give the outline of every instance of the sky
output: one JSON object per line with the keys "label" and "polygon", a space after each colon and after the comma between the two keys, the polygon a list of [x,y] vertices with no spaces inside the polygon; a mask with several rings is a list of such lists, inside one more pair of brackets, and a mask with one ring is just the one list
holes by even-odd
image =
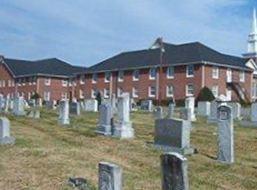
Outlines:
{"label": "sky", "polygon": [[74,65],[84,66],[88,67],[124,51],[130,51],[149,48],[157,37],[163,37],[164,41],[169,43],[176,44],[186,43],[198,41],[223,53],[239,56],[247,51],[247,38],[251,29],[251,25],[253,8],[257,8],[257,0],[0,0],[0,55],[10,58],[33,60],[56,57]]}

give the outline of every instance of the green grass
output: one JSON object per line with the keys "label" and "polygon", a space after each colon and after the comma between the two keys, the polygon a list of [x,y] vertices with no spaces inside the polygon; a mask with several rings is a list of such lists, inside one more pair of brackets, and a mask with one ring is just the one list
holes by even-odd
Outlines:
{"label": "green grass", "polygon": [[[134,125],[136,136],[134,140],[121,140],[114,138],[109,138],[96,135],[94,131],[96,128],[98,114],[94,113],[84,113],[78,117],[72,116],[71,126],[67,128],[59,126],[56,121],[58,117],[55,111],[43,110],[41,114],[42,119],[38,120],[29,119],[31,118],[7,116],[11,122],[11,130],[12,136],[16,137],[16,144],[12,146],[0,146],[0,189],[26,189],[31,190],[38,189],[73,189],[66,185],[69,177],[85,177],[93,186],[97,187],[98,177],[98,163],[101,161],[109,161],[118,164],[123,168],[124,178],[124,190],[161,190],[160,157],[161,151],[155,149],[150,145],[153,141],[154,127],[154,120],[151,114],[142,112],[133,113],[131,117]],[[204,190],[215,189],[256,189],[257,185],[257,128],[250,128],[240,127],[238,123],[235,123],[235,154],[236,162],[232,166],[224,165],[216,161],[217,147],[217,135],[216,126],[207,124],[204,118],[198,118],[197,122],[192,125],[194,126],[191,136],[191,145],[198,149],[198,153],[192,156],[188,156],[189,164],[188,172],[190,185],[190,189]]]}

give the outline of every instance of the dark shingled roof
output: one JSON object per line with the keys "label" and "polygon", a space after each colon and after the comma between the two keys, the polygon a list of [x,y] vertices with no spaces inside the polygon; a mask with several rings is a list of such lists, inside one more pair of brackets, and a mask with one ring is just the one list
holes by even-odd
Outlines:
{"label": "dark shingled roof", "polygon": [[4,58],[4,61],[13,74],[17,77],[27,75],[51,75],[56,76],[69,77],[76,73],[85,72],[87,68],[77,66],[73,66],[61,60],[54,58],[35,61],[18,60],[14,59]]}
{"label": "dark shingled roof", "polygon": [[[208,47],[198,42],[189,43],[178,45],[164,43],[164,47],[165,51],[163,57],[163,65],[173,65],[195,63],[200,63],[217,64],[221,65],[226,66],[236,67],[244,69],[250,69],[244,65],[248,61],[244,58],[223,54]],[[130,69],[144,67],[148,67],[155,66],[160,64],[160,49],[149,49],[136,51],[126,52],[117,55],[101,62],[88,68],[86,72],[96,72],[113,70],[126,69]]]}

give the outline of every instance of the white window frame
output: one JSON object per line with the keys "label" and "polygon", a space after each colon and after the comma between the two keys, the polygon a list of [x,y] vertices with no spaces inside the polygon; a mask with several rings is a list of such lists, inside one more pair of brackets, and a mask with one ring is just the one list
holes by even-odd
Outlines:
{"label": "white window frame", "polygon": [[[155,68],[150,68],[149,71],[149,79],[151,80],[155,80],[157,75],[157,69]],[[152,76],[152,72],[156,72],[154,74],[154,76]]]}
{"label": "white window frame", "polygon": [[[173,97],[174,95],[174,86],[172,85],[167,85],[166,88],[166,97]],[[170,87],[172,87],[172,94],[169,93]]]}
{"label": "white window frame", "polygon": [[117,92],[117,96],[120,97],[121,97],[122,93],[123,93],[123,89],[119,87],[118,86]]}
{"label": "white window frame", "polygon": [[67,100],[67,96],[68,97],[66,92],[62,92],[61,95],[61,100]]}
{"label": "white window frame", "polygon": [[83,84],[81,85],[85,84],[85,77],[86,76],[82,75],[80,77],[80,84]]}
{"label": "white window frame", "polygon": [[215,98],[217,98],[219,95],[219,86],[218,85],[214,85],[214,87],[213,85],[211,90]]}
{"label": "white window frame", "polygon": [[[110,96],[110,89],[106,89],[105,87],[104,92],[104,98],[109,98]],[[109,96],[108,94],[109,91]]]}
{"label": "white window frame", "polygon": [[[124,80],[124,71],[119,71],[118,74],[118,82],[123,82]],[[121,76],[122,76],[122,77],[121,78]]]}
{"label": "white window frame", "polygon": [[[174,79],[175,71],[175,70],[174,66],[169,66],[168,68],[167,66],[166,75],[168,79]],[[170,75],[170,70],[174,71],[173,72],[172,71],[173,75]]]}
{"label": "white window frame", "polygon": [[92,89],[91,92],[91,98],[96,98],[96,95],[97,93],[95,89]]}
{"label": "white window frame", "polygon": [[212,69],[212,78],[215,79],[219,79],[219,67],[215,66],[213,66]]}
{"label": "white window frame", "polygon": [[95,83],[93,84],[97,83],[98,79],[98,74],[97,73],[93,73],[92,76],[92,83]]}
{"label": "white window frame", "polygon": [[245,82],[245,71],[239,71],[239,81],[241,82]]}
{"label": "white window frame", "polygon": [[[193,84],[187,84],[186,87],[186,96],[194,96],[194,93],[195,89]],[[193,88],[193,93],[189,93],[189,86],[192,86]]]}
{"label": "white window frame", "polygon": [[[133,81],[139,81],[140,75],[140,74],[139,70],[134,70],[132,74],[133,76]],[[134,77],[137,76],[134,74],[138,73],[138,78]]]}
{"label": "white window frame", "polygon": [[105,83],[109,83],[111,81],[112,77],[112,73],[110,72],[105,72]]}
{"label": "white window frame", "polygon": [[45,86],[50,86],[51,84],[51,78],[46,78],[44,79],[45,81],[44,80]]}
{"label": "white window frame", "polygon": [[67,87],[68,85],[68,80],[64,79],[62,81],[62,85],[63,87]]}
{"label": "white window frame", "polygon": [[[148,89],[148,97],[155,97],[156,95],[156,87],[154,86],[149,86]],[[152,92],[152,88],[155,88],[155,94],[153,96]]]}
{"label": "white window frame", "polygon": [[44,100],[46,101],[50,101],[51,95],[52,94],[48,91],[45,91],[43,95]]}
{"label": "white window frame", "polygon": [[133,87],[132,90],[132,97],[134,98],[138,98],[139,97],[138,93],[139,93],[137,88]]}
{"label": "white window frame", "polygon": [[[194,65],[187,65],[186,68],[186,76],[187,78],[191,78],[194,77]],[[193,74],[191,74],[189,73],[190,69],[191,66],[193,70]]]}

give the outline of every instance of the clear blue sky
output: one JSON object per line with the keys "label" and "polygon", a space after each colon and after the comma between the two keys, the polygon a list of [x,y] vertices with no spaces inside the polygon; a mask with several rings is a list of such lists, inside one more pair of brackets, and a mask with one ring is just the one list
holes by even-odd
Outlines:
{"label": "clear blue sky", "polygon": [[55,57],[65,60],[75,65],[90,66],[116,54],[123,51],[134,50],[148,48],[158,36],[162,36],[166,42],[175,43],[185,43],[195,41],[199,41],[217,50],[222,52],[239,56],[246,51],[248,33],[250,32],[253,6],[257,8],[257,0],[90,0],[0,0],[0,54],[7,57],[32,60]]}

